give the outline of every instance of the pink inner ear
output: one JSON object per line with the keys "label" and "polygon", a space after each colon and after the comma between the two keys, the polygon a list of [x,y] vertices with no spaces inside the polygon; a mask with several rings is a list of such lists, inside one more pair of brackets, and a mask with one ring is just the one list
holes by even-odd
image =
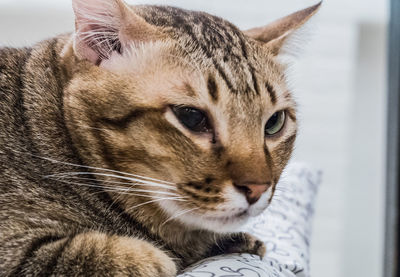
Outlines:
{"label": "pink inner ear", "polygon": [[79,30],[75,37],[76,41],[76,49],[83,58],[85,58],[94,63],[97,64],[102,60],[109,58],[112,52],[117,51],[115,52],[121,53],[122,50],[120,41],[118,37],[118,31],[104,27],[99,25],[92,24],[85,26],[85,29]]}
{"label": "pink inner ear", "polygon": [[116,51],[120,54],[122,50],[121,43],[118,36],[118,30],[99,25],[93,24],[89,24],[91,25],[87,25],[87,31],[83,32],[82,42],[86,44],[88,48],[96,54],[98,60],[109,59],[112,52]]}
{"label": "pink inner ear", "polygon": [[76,54],[79,58],[86,59],[98,65],[104,60],[109,59],[113,53],[122,53],[124,47],[133,42],[143,42],[154,41],[162,37],[161,32],[154,26],[149,24],[121,0],[73,0],[73,5],[76,18],[76,28],[74,45]]}
{"label": "pink inner ear", "polygon": [[100,64],[101,60],[108,59],[113,51],[121,52],[122,50],[119,38],[119,29],[122,24],[122,22],[120,7],[116,0],[73,0],[73,6],[76,17],[75,52],[81,58],[86,59],[96,64]]}
{"label": "pink inner ear", "polygon": [[75,50],[79,57],[80,58],[86,59],[93,63],[94,64],[99,64],[99,57],[97,53],[85,45],[81,42],[75,42]]}

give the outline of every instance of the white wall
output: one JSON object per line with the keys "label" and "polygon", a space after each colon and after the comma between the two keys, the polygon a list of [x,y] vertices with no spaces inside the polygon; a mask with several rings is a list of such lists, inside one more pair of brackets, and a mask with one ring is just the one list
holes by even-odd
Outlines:
{"label": "white wall", "polygon": [[[385,38],[387,15],[387,2],[382,0],[325,0],[314,30],[314,36],[292,71],[294,93],[300,105],[301,128],[296,150],[295,159],[311,162],[324,170],[324,181],[317,205],[311,254],[311,274],[316,277],[345,277],[352,276],[375,277],[381,276],[383,225],[384,170],[385,110],[385,57],[386,53]],[[22,46],[73,29],[73,18],[69,0],[0,0],[0,45]],[[232,0],[205,1],[195,0],[154,1],[140,0],[129,3],[160,3],[207,11],[227,18],[242,28],[246,28],[264,24],[274,19],[317,2],[309,0],[250,0],[246,1]]]}

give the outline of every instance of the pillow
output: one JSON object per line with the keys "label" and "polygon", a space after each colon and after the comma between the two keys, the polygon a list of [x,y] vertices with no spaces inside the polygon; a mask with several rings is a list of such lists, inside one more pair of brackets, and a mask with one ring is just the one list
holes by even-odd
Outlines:
{"label": "pillow", "polygon": [[266,243],[267,255],[261,260],[259,256],[248,254],[232,254],[212,257],[195,264],[185,270],[179,277],[229,277],[240,276],[251,277],[255,276],[264,277],[287,277],[291,276],[304,277],[309,277],[309,250],[312,220],[314,212],[314,202],[321,179],[321,172],[303,163],[290,163],[285,170],[278,184],[271,204],[264,213],[250,221],[242,230],[251,233]]}

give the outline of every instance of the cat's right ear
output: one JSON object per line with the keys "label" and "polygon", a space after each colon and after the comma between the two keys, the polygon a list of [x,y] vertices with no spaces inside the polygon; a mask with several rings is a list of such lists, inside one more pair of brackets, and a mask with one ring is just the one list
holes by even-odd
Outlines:
{"label": "cat's right ear", "polygon": [[317,12],[321,6],[322,0],[319,3],[277,20],[265,26],[254,28],[244,31],[246,35],[262,43],[271,54],[275,56],[282,56],[287,55],[289,56],[296,55],[297,46],[292,44],[302,44],[302,39],[307,32],[304,32],[304,28],[306,24]]}
{"label": "cat's right ear", "polygon": [[87,59],[98,66],[102,61],[110,58],[112,53],[116,51],[120,53],[126,48],[133,44],[157,40],[162,36],[155,26],[148,24],[143,18],[136,14],[132,7],[130,7],[121,0],[72,0],[75,17],[74,52],[79,59]]}

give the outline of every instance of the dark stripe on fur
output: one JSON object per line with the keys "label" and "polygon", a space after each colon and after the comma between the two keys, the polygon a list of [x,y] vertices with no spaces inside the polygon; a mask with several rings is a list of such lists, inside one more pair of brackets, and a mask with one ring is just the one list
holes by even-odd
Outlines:
{"label": "dark stripe on fur", "polygon": [[208,78],[207,87],[208,87],[208,91],[210,95],[214,102],[216,102],[218,99],[218,90],[217,85],[213,76],[210,75]]}
{"label": "dark stripe on fur", "polygon": [[236,88],[235,90],[232,84],[228,78],[225,72],[222,68],[218,63],[217,61],[213,60],[214,67],[216,68],[221,77],[225,82],[229,90],[234,93],[238,93],[237,92]]}
{"label": "dark stripe on fur", "polygon": [[[31,128],[26,116],[26,108],[24,104],[25,101],[24,98],[25,80],[24,82],[25,70],[27,61],[31,55],[31,48],[26,56],[25,60],[18,64],[19,68],[18,67],[19,72],[18,87],[16,90],[16,95],[17,99],[16,104],[14,111],[20,115],[13,118],[18,122],[16,122],[23,131],[25,138],[32,138],[32,133]],[[38,149],[30,139],[24,139],[29,152],[37,156],[39,153]]]}
{"label": "dark stripe on fur", "polygon": [[69,237],[64,243],[60,245],[58,250],[52,255],[51,259],[48,263],[44,268],[41,273],[41,274],[52,275],[55,270],[59,260],[62,256],[64,252],[65,249],[67,249],[73,239],[73,237]]}
{"label": "dark stripe on fur", "polygon": [[190,83],[185,82],[184,85],[184,87],[185,91],[190,95],[188,96],[195,97],[197,95],[196,91],[194,89],[190,84]]}
{"label": "dark stripe on fur", "polygon": [[266,89],[270,96],[272,104],[276,104],[277,100],[276,92],[270,83],[267,81],[265,84]]}
{"label": "dark stripe on fur", "polygon": [[255,71],[255,70],[253,66],[249,64],[250,71],[252,76],[253,86],[256,93],[258,96],[260,93],[259,86]]}
{"label": "dark stripe on fur", "polygon": [[294,111],[292,109],[288,109],[286,112],[290,119],[295,122],[297,121],[297,118]]}
{"label": "dark stripe on fur", "polygon": [[31,259],[35,257],[35,252],[39,250],[42,247],[48,244],[50,244],[62,238],[58,236],[49,235],[37,239],[33,241],[18,265],[12,272],[9,276],[24,276],[23,271],[24,273],[24,268],[28,265],[29,265]]}
{"label": "dark stripe on fur", "polygon": [[264,142],[264,152],[266,163],[269,166],[269,170],[271,170],[272,164],[273,163],[272,159],[271,154],[266,144]]}
{"label": "dark stripe on fur", "polygon": [[126,129],[131,122],[141,116],[145,114],[146,110],[142,110],[138,109],[139,110],[134,110],[129,113],[126,115],[120,118],[104,118],[100,119],[100,121],[106,124],[111,125],[120,129]]}

